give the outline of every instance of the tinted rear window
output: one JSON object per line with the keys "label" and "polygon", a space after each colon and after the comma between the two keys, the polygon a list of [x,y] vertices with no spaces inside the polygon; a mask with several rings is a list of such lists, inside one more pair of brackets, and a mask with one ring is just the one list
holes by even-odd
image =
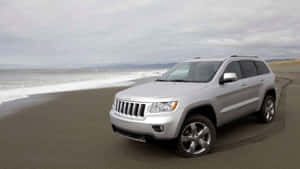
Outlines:
{"label": "tinted rear window", "polygon": [[245,61],[240,61],[241,68],[242,72],[242,77],[245,78],[255,76],[257,75],[257,72],[256,67],[253,61],[248,61],[249,60]]}
{"label": "tinted rear window", "polygon": [[255,64],[257,69],[257,73],[260,74],[265,74],[270,72],[268,68],[265,64],[264,62],[260,61],[255,61]]}

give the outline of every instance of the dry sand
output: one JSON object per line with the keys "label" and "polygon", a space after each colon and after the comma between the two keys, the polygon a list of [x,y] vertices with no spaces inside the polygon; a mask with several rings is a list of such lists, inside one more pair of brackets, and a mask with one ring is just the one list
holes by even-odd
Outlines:
{"label": "dry sand", "polygon": [[271,66],[279,66],[277,65],[283,66],[298,65],[300,64],[300,59],[291,59],[293,60],[281,61],[275,61],[270,63]]}
{"label": "dry sand", "polygon": [[215,150],[208,155],[198,158],[187,159],[179,157],[174,153],[173,147],[166,142],[149,144],[137,143],[118,136],[112,133],[108,113],[111,107],[114,94],[123,88],[116,88],[73,92],[57,94],[34,96],[24,101],[19,101],[0,107],[0,111],[14,107],[21,102],[38,102],[45,100],[39,104],[15,109],[16,113],[0,119],[0,169],[21,168],[51,169],[56,168],[66,169],[71,168],[75,169],[79,168],[128,169],[147,169],[170,168],[174,169],[187,168],[204,168],[209,169],[213,168],[244,169],[298,169],[299,154],[300,126],[300,107],[299,103],[300,97],[300,63],[296,64],[272,64],[272,68],[280,77],[277,82],[277,86],[281,90],[278,115],[272,124],[266,125],[258,123],[255,118],[250,117],[239,120],[218,130],[218,142]]}

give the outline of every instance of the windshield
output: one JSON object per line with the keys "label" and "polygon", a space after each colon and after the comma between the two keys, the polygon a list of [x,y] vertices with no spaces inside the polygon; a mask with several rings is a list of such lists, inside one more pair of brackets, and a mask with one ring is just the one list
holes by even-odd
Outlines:
{"label": "windshield", "polygon": [[171,69],[167,72],[157,79],[157,81],[165,81],[186,82],[209,82],[214,76],[222,62],[220,61],[202,61],[200,62],[187,62],[178,64]]}

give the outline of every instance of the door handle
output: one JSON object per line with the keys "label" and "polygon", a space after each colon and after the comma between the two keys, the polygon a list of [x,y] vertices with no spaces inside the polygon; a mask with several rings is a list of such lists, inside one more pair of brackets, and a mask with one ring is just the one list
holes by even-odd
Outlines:
{"label": "door handle", "polygon": [[264,82],[264,79],[261,79],[260,82]]}
{"label": "door handle", "polygon": [[248,86],[246,85],[248,84],[244,83],[240,85],[243,87]]}

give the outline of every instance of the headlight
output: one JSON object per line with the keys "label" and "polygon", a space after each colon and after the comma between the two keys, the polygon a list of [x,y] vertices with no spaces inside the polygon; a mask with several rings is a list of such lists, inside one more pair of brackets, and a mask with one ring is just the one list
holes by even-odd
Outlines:
{"label": "headlight", "polygon": [[176,101],[171,101],[169,102],[156,102],[152,104],[150,112],[152,113],[165,112],[170,112],[175,110],[177,106],[178,102]]}

